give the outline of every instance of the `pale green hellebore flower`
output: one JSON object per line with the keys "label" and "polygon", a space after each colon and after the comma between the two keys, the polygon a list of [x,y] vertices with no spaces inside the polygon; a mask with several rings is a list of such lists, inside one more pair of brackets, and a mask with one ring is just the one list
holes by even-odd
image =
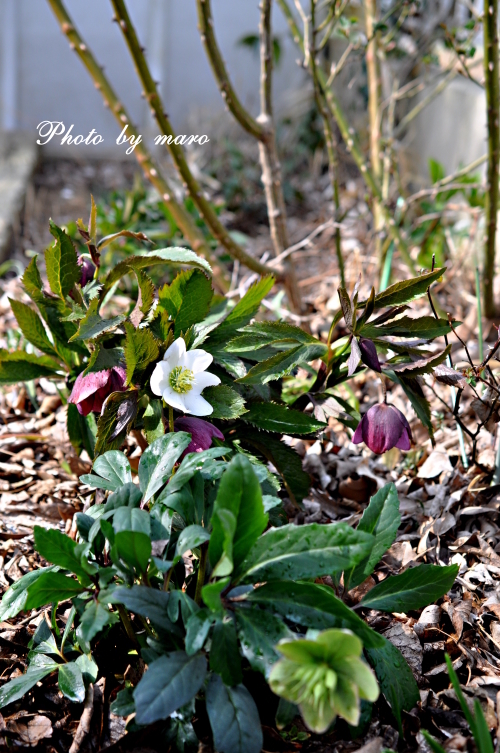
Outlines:
{"label": "pale green hellebore flower", "polygon": [[361,657],[363,647],[360,639],[349,630],[330,629],[320,633],[315,640],[303,639],[280,642],[276,648],[284,656],[272,669],[269,680],[270,686],[274,693],[298,705],[303,718],[308,728],[317,733],[325,732],[337,716],[341,716],[350,724],[355,726],[359,723],[360,713],[360,698],[373,702],[378,698],[379,688],[373,672]]}

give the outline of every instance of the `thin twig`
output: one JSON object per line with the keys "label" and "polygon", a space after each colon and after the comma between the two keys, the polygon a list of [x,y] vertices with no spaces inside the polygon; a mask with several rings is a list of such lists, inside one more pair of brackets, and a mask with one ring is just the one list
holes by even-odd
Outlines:
{"label": "thin twig", "polygon": [[175,193],[152,158],[143,142],[136,141],[139,135],[133,125],[127,110],[119,99],[99,64],[75,27],[61,0],[47,0],[72,48],[81,60],[94,82],[95,87],[100,91],[105,103],[122,128],[127,125],[127,135],[134,138],[136,145],[134,152],[144,172],[152,184],[158,191],[173,218],[194,250],[207,258],[212,263],[214,279],[222,291],[227,290],[228,286],[224,271],[189,213],[175,198]]}
{"label": "thin twig", "polygon": [[260,274],[268,274],[271,270],[246,252],[233,238],[220,221],[214,209],[204,193],[189,167],[182,147],[179,143],[175,143],[176,135],[165,111],[158,90],[157,85],[152,76],[144,54],[144,49],[139,42],[137,34],[125,4],[124,0],[111,0],[119,26],[123,34],[140,80],[144,89],[144,94],[150,106],[162,133],[167,137],[167,146],[181,178],[184,182],[191,198],[213,234],[230,254],[234,258]]}
{"label": "thin twig", "polygon": [[[333,118],[337,124],[347,148],[354,160],[373,198],[382,202],[382,193],[381,188],[367,164],[354,129],[350,126],[337,98],[331,90],[327,88],[327,78],[325,72],[318,66],[318,79],[327,105]],[[394,240],[404,261],[413,274],[416,274],[416,266],[410,255],[407,244],[399,228],[396,224],[391,210],[382,203],[382,210],[385,224],[387,231]],[[305,49],[304,40],[287,0],[277,0],[289,25],[292,37],[304,55]]]}

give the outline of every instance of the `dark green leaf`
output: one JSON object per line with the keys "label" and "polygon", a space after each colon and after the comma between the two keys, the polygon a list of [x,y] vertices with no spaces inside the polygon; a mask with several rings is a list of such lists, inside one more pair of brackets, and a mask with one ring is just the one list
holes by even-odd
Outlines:
{"label": "dark green leaf", "polygon": [[101,631],[107,624],[112,624],[119,620],[118,615],[111,613],[108,607],[92,599],[86,607],[80,621],[80,633],[83,639],[90,643]]}
{"label": "dark green leaf", "polygon": [[90,458],[94,457],[95,449],[95,443],[97,432],[97,424],[93,413],[90,413],[86,416],[81,415],[78,411],[77,406],[73,403],[68,403],[67,408],[67,429],[69,438],[71,443],[78,453],[85,449]]}
{"label": "dark green leaf", "polygon": [[[382,292],[375,296],[375,309],[392,306],[396,306],[409,303],[425,294],[430,285],[441,277],[447,269],[443,267],[410,279],[395,283],[387,288]],[[358,304],[358,307],[364,306],[368,302],[364,301]]]}
{"label": "dark green leaf", "polygon": [[362,641],[366,648],[382,648],[385,644],[385,639],[373,630],[351,609],[335,595],[333,589],[325,586],[312,583],[285,581],[277,581],[268,583],[258,587],[247,596],[246,601],[258,604],[302,626],[320,630],[333,627],[352,630]]}
{"label": "dark green leaf", "polygon": [[326,424],[318,421],[312,416],[290,408],[286,406],[269,402],[267,403],[252,403],[248,405],[248,409],[243,418],[243,420],[255,426],[260,429],[290,435],[311,433],[326,428]]}
{"label": "dark green leaf", "polygon": [[116,511],[113,520],[113,527],[116,534],[122,531],[136,531],[151,536],[151,518],[147,511],[134,506],[120,506]]}
{"label": "dark green leaf", "polygon": [[147,725],[170,716],[173,712],[187,703],[195,696],[204,684],[207,669],[205,656],[200,653],[190,656],[181,650],[162,657],[152,663],[138,684],[133,694],[136,708],[136,720],[138,724]]}
{"label": "dark green leaf", "polygon": [[96,372],[115,367],[124,364],[124,353],[123,348],[119,347],[106,349],[101,343],[98,343],[92,353],[88,364],[83,373],[84,376],[90,373]]}
{"label": "dark green leaf", "polygon": [[402,387],[406,395],[410,401],[416,414],[425,427],[427,428],[432,440],[433,436],[433,430],[430,406],[426,399],[421,386],[416,378],[396,373],[388,369],[384,372],[391,380]]}
{"label": "dark green leaf", "polygon": [[300,502],[309,493],[310,481],[309,475],[303,471],[301,458],[294,449],[286,445],[281,440],[263,433],[249,429],[241,433],[241,439],[243,443],[257,449],[268,461],[272,463],[282,477],[288,493],[295,501]]}
{"label": "dark green leaf", "polygon": [[318,342],[319,344],[301,345],[277,354],[266,360],[253,366],[245,376],[238,379],[239,382],[246,384],[254,384],[258,385],[265,384],[270,381],[278,379],[290,373],[297,365],[317,359],[325,355],[327,351],[327,346]]}
{"label": "dark green leaf", "polygon": [[16,384],[20,382],[24,382],[43,377],[47,378],[56,376],[61,373],[62,369],[59,363],[47,356],[39,356],[21,351],[10,352],[6,350],[0,350],[0,384]]}
{"label": "dark green leaf", "polygon": [[246,412],[245,401],[243,397],[231,387],[227,385],[221,384],[220,385],[208,387],[203,391],[203,395],[212,407],[213,411],[210,418],[218,419],[233,419],[238,417]]}
{"label": "dark green leaf", "polygon": [[163,412],[161,399],[151,399],[143,415],[144,431],[145,437],[149,444],[151,444],[165,434],[165,428],[162,417],[163,416]]}
{"label": "dark green leaf", "polygon": [[361,605],[389,612],[405,612],[429,605],[448,592],[455,580],[458,573],[458,565],[444,566],[429,565],[424,564],[407,570],[402,574],[395,576],[391,576],[375,586],[362,598]]}
{"label": "dark green leaf", "polygon": [[176,551],[176,556],[181,557],[186,552],[196,548],[210,539],[210,534],[207,529],[195,524],[192,524],[183,529],[180,534],[177,542]]}
{"label": "dark green leaf", "polygon": [[26,601],[28,597],[28,587],[35,583],[43,574],[54,570],[53,566],[32,570],[24,575],[7,588],[2,597],[0,605],[0,620],[4,621],[12,618],[25,609]]}
{"label": "dark green leaf", "polygon": [[208,313],[213,293],[210,280],[204,273],[196,269],[180,272],[170,285],[165,285],[159,292],[159,303],[168,313],[175,323],[175,336],[178,337],[182,332],[186,332],[192,325],[202,321]]}
{"label": "dark green leaf", "polygon": [[125,484],[132,482],[132,476],[129,461],[123,453],[113,450],[105,453],[96,459],[93,465],[94,474],[85,475],[80,477],[80,481],[93,487],[113,491],[115,491]]}
{"label": "dark green leaf", "polygon": [[236,620],[242,653],[254,670],[259,671],[267,678],[274,664],[280,659],[280,654],[274,649],[280,640],[291,637],[291,633],[280,618],[268,611],[255,607],[247,608],[243,606],[235,611]]}
{"label": "dark green leaf", "polygon": [[79,666],[74,662],[70,662],[59,666],[58,683],[60,691],[71,701],[79,703],[83,702],[85,698],[85,687],[81,670]]}
{"label": "dark green leaf", "polygon": [[214,674],[210,677],[206,693],[206,702],[209,719],[213,734],[215,749],[221,753],[260,753],[263,745],[263,736],[258,711],[254,701],[248,690],[242,685],[232,688],[226,686],[218,675]]}
{"label": "dark green leaf", "polygon": [[317,577],[351,568],[359,563],[371,550],[374,540],[370,534],[353,530],[348,524],[338,523],[324,525],[313,523],[308,525],[298,526],[292,524],[270,530],[258,539],[235,574],[242,583],[255,583],[264,581],[285,579],[294,580]]}
{"label": "dark green leaf", "polygon": [[47,334],[43,323],[36,311],[27,305],[14,299],[9,299],[11,307],[20,329],[26,340],[33,344],[36,348],[50,356],[57,356],[56,352],[53,345],[50,341]]}
{"label": "dark green leaf", "polygon": [[231,618],[226,618],[216,622],[212,635],[212,639],[210,653],[210,669],[220,675],[224,683],[229,686],[234,686],[239,685],[242,681],[242,677],[241,662],[236,631],[234,623]]}
{"label": "dark green leaf", "polygon": [[149,587],[135,585],[130,588],[122,587],[118,587],[113,593],[111,599],[113,603],[118,603],[122,604],[130,611],[148,619],[153,623],[167,630],[174,630],[175,628],[169,616],[168,609],[170,594],[167,592]]}
{"label": "dark green leaf", "polygon": [[237,455],[232,460],[221,478],[211,521],[212,531],[208,552],[210,562],[216,574],[221,577],[230,574],[234,568],[238,568],[267,525],[268,517],[264,512],[260,484],[249,460],[242,455]]}
{"label": "dark green leaf", "polygon": [[77,341],[91,340],[121,324],[125,320],[125,315],[119,315],[107,320],[101,318],[98,312],[99,306],[99,301],[96,297],[91,302],[84,318],[80,321],[78,331],[70,338],[70,342]]}
{"label": "dark green leaf", "polygon": [[232,310],[223,322],[211,333],[209,343],[213,344],[226,342],[235,331],[249,322],[254,317],[258,310],[261,302],[269,292],[274,284],[274,279],[271,275],[262,278],[251,286],[243,297]]}
{"label": "dark green leaf", "polygon": [[80,282],[81,274],[81,269],[78,264],[77,255],[71,239],[67,233],[50,220],[49,225],[51,233],[55,239],[54,243],[48,247],[45,253],[45,260],[47,276],[51,290],[56,295],[64,300],[76,283]]}
{"label": "dark green leaf", "polygon": [[192,655],[201,650],[208,636],[210,629],[216,618],[207,609],[203,608],[191,615],[188,620],[186,625],[185,648],[188,655]]}
{"label": "dark green leaf", "polygon": [[440,336],[450,334],[451,328],[447,320],[441,319],[437,319],[432,316],[422,316],[414,319],[405,316],[378,327],[369,323],[364,325],[360,333],[365,337],[370,338],[379,338],[383,336],[395,336],[413,338],[420,338],[430,340]]}
{"label": "dark green leaf", "polygon": [[57,603],[74,597],[83,592],[84,588],[75,580],[59,572],[46,571],[28,587],[28,594],[24,608],[26,611],[50,604]]}
{"label": "dark green leaf", "polygon": [[42,667],[30,667],[26,673],[11,680],[0,687],[0,708],[20,699],[40,681],[45,677],[60,667],[55,661]]}
{"label": "dark green leaf", "polygon": [[185,432],[177,432],[173,434],[169,433],[157,440],[145,450],[140,459],[138,471],[141,491],[143,492],[145,503],[163,486],[167,483],[171,475],[174,465],[191,441],[191,436]]}
{"label": "dark green leaf", "polygon": [[401,519],[399,511],[399,502],[396,488],[393,483],[388,483],[371,498],[368,506],[365,510],[356,530],[372,534],[375,538],[373,548],[367,557],[355,568],[348,574],[344,573],[344,580],[348,589],[355,587],[368,578],[383,555],[395,540]]}
{"label": "dark green leaf", "polygon": [[133,695],[133,688],[129,687],[119,691],[114,701],[110,705],[110,709],[111,713],[117,716],[128,717],[130,714],[135,713],[135,705]]}
{"label": "dark green leaf", "polygon": [[70,537],[55,529],[46,529],[35,525],[34,532],[35,548],[41,556],[45,558],[47,561],[66,569],[84,579],[85,585],[89,585],[88,575],[81,562],[81,557],[75,551],[77,544]]}
{"label": "dark green leaf", "polygon": [[392,363],[387,365],[387,368],[391,370],[394,373],[407,374],[413,377],[420,375],[433,373],[434,368],[444,362],[448,357],[451,351],[451,345],[448,345],[444,352],[425,358],[420,358],[414,361],[403,363],[399,362],[394,364]]}
{"label": "dark green leaf", "polygon": [[126,563],[137,570],[141,573],[145,573],[147,569],[152,550],[150,537],[146,534],[141,532],[125,530],[127,531],[121,531],[115,535],[115,542],[114,546],[120,558]]}
{"label": "dark green leaf", "polygon": [[124,326],[126,331],[125,350],[125,356],[127,372],[126,384],[130,385],[134,379],[139,379],[150,364],[158,359],[159,353],[159,346],[155,338],[149,329],[146,328],[136,329],[127,321]]}
{"label": "dark green leaf", "polygon": [[117,489],[114,493],[110,495],[105,505],[104,510],[106,512],[113,509],[117,509],[121,507],[138,508],[142,499],[142,494],[139,488],[132,482],[128,482]]}
{"label": "dark green leaf", "polygon": [[382,692],[390,705],[401,732],[401,710],[410,711],[420,700],[420,695],[418,687],[408,664],[398,649],[389,641],[381,636],[377,636],[383,640],[383,647],[370,647],[365,643],[366,654],[375,672]]}
{"label": "dark green leaf", "polygon": [[197,453],[190,453],[184,457],[175,474],[170,481],[168,485],[158,499],[158,501],[166,501],[170,495],[182,489],[199,470],[205,473],[210,471],[212,466],[218,467],[216,459],[230,453],[230,449],[223,447],[212,447],[207,450]]}

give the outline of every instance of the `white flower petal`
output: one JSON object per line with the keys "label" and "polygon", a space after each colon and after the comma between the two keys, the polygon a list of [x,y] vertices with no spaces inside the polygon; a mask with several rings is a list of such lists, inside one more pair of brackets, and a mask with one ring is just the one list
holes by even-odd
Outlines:
{"label": "white flower petal", "polygon": [[150,384],[153,394],[161,396],[168,385],[168,378],[170,371],[168,364],[160,360],[156,365],[150,380]]}
{"label": "white flower petal", "polygon": [[193,385],[193,389],[195,389],[200,393],[205,387],[218,385],[221,381],[219,377],[209,372],[204,371],[200,373],[195,374]]}
{"label": "white flower petal", "polygon": [[213,407],[198,393],[194,389],[184,396],[185,411],[196,416],[205,416],[210,415],[213,411]]}
{"label": "white flower petal", "polygon": [[185,405],[185,399],[186,395],[182,395],[172,390],[170,386],[167,386],[164,390],[162,396],[166,403],[172,407],[180,411],[184,412],[188,411]]}
{"label": "white flower petal", "polygon": [[183,365],[191,370],[195,373],[203,372],[210,366],[213,360],[213,356],[209,353],[202,349],[192,349],[194,350],[187,351],[185,355]]}
{"label": "white flower petal", "polygon": [[179,337],[172,343],[165,353],[163,359],[165,361],[169,364],[170,368],[171,369],[178,365],[186,353],[186,347],[184,339]]}

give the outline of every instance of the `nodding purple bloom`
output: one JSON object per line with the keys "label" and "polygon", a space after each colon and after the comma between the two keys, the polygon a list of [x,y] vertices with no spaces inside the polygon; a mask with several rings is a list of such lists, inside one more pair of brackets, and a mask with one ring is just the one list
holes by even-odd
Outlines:
{"label": "nodding purple bloom", "polygon": [[184,431],[191,434],[192,438],[190,443],[183,454],[183,456],[192,452],[201,452],[211,447],[213,437],[223,440],[224,436],[221,431],[210,423],[199,418],[198,417],[180,417],[175,420],[174,427],[175,431]]}
{"label": "nodding purple bloom", "polygon": [[76,404],[78,410],[80,414],[86,416],[92,412],[101,413],[104,401],[111,393],[125,390],[125,385],[126,371],[124,367],[116,366],[111,369],[107,369],[97,372],[88,373],[85,377],[82,372],[77,378],[74,385],[68,402]]}
{"label": "nodding purple bloom", "polygon": [[78,256],[78,263],[81,268],[81,274],[80,283],[81,287],[83,287],[94,278],[95,267],[91,260],[86,257]]}
{"label": "nodding purple bloom", "polygon": [[352,441],[355,445],[364,442],[375,454],[381,454],[394,447],[406,451],[410,449],[413,440],[409,424],[403,413],[393,406],[384,403],[375,405],[366,412],[355,431]]}
{"label": "nodding purple bloom", "polygon": [[378,357],[376,348],[374,344],[371,340],[364,338],[359,338],[359,346],[361,354],[361,359],[366,366],[377,372],[381,373],[381,366]]}

